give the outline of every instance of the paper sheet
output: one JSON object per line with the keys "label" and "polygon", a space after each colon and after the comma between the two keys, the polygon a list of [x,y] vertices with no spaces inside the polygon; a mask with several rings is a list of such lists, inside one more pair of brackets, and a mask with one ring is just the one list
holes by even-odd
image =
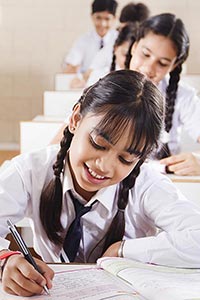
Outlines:
{"label": "paper sheet", "polygon": [[[56,273],[53,282],[53,287],[50,291],[50,295],[33,296],[31,299],[38,300],[59,300],[78,300],[82,299],[89,300],[105,300],[109,299],[126,300],[140,300],[145,298],[139,297],[138,293],[134,292],[133,288],[131,288],[112,275],[106,272],[101,269],[98,269],[92,266],[81,266],[69,267],[67,271],[66,266],[59,267],[55,267]],[[0,291],[0,300],[26,300],[30,298],[24,297],[12,296]]]}

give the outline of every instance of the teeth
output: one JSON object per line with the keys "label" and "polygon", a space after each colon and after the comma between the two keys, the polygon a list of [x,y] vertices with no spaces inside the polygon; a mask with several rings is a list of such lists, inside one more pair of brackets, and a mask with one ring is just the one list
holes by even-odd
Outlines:
{"label": "teeth", "polygon": [[89,168],[88,169],[89,173],[95,178],[99,179],[103,179],[106,177],[102,176],[101,176],[97,174],[92,170]]}

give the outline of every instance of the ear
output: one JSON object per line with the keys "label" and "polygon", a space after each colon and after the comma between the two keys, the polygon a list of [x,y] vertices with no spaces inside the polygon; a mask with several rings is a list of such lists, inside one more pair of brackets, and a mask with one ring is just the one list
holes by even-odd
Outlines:
{"label": "ear", "polygon": [[73,134],[74,134],[76,130],[79,126],[80,122],[82,118],[82,117],[80,113],[80,103],[79,103],[77,104],[76,104],[73,110],[73,112],[69,120],[69,127],[68,127],[70,132]]}

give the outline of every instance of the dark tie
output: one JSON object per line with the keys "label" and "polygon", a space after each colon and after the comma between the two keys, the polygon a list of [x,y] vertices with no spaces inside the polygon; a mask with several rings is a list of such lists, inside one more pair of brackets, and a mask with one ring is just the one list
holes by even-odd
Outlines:
{"label": "dark tie", "polygon": [[101,50],[104,46],[104,42],[102,38],[100,41],[100,48]]}
{"label": "dark tie", "polygon": [[[82,239],[82,229],[80,225],[80,218],[85,214],[90,211],[93,205],[93,204],[97,202],[97,200],[94,201],[91,205],[86,207],[82,204],[73,196],[71,191],[69,191],[69,193],[74,205],[76,216],[74,220],[71,224],[66,235],[63,245],[63,249],[67,256],[70,262],[73,262],[75,259],[79,248],[81,237]],[[66,261],[62,252],[60,256],[62,262]]]}

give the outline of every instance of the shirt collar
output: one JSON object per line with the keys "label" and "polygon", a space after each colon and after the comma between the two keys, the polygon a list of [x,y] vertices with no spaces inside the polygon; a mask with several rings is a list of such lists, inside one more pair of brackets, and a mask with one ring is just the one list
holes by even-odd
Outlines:
{"label": "shirt collar", "polygon": [[[97,200],[109,211],[111,211],[113,209],[114,201],[117,190],[117,186],[116,184],[105,188],[100,189],[90,200],[88,203],[88,205],[92,204],[95,200]],[[63,199],[66,192],[70,190],[74,190],[74,186],[70,170],[68,161],[66,159],[65,167],[64,167],[63,186]]]}
{"label": "shirt collar", "polygon": [[99,43],[102,39],[105,45],[110,43],[111,39],[113,35],[116,35],[117,38],[117,35],[116,30],[112,29],[109,30],[106,35],[102,36],[104,37],[99,36],[95,30],[95,28],[92,33],[93,33],[94,38],[95,38]]}

